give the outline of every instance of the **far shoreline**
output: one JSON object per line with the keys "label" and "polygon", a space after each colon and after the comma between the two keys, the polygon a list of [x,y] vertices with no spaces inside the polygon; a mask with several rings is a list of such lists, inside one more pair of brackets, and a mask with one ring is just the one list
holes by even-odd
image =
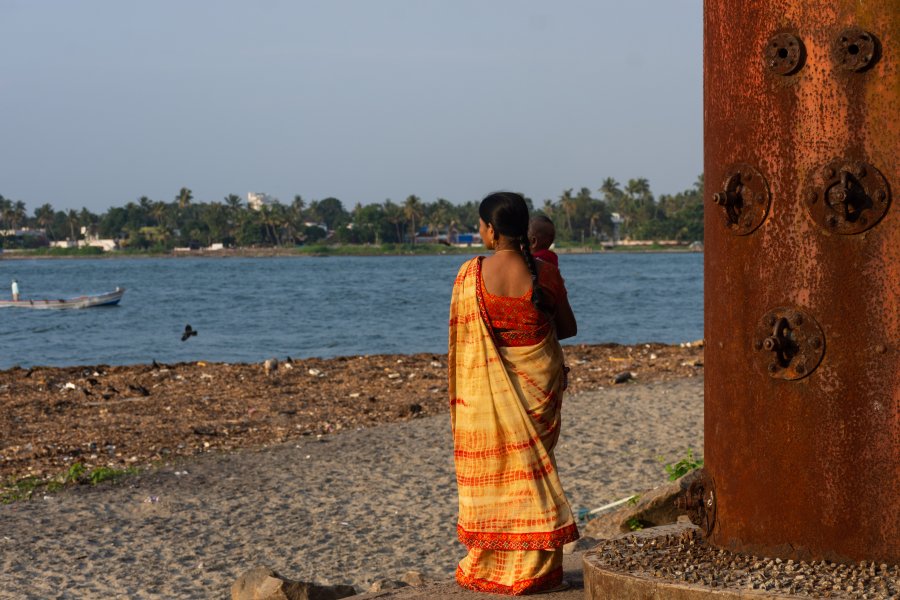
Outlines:
{"label": "far shoreline", "polygon": [[[435,245],[425,245],[388,248],[372,246],[321,246],[290,248],[241,248],[218,250],[202,250],[155,252],[125,252],[115,251],[98,253],[66,252],[42,252],[31,250],[6,250],[0,253],[0,260],[91,259],[116,259],[135,258],[139,259],[162,258],[172,259],[193,258],[225,259],[230,258],[316,258],[339,257],[397,257],[449,255],[476,256],[486,253],[485,247],[450,247]],[[554,252],[561,255],[592,254],[660,254],[703,253],[687,246],[655,246],[620,246],[608,249],[591,246],[566,247],[554,248]]]}

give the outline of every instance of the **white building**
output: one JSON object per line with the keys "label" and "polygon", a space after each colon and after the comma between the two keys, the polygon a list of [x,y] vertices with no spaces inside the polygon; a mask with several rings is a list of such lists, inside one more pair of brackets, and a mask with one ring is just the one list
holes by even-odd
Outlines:
{"label": "white building", "polygon": [[106,252],[112,251],[118,248],[118,244],[116,240],[112,239],[99,239],[91,226],[91,228],[83,226],[81,228],[81,234],[83,235],[84,239],[80,241],[79,245],[83,247],[97,247]]}
{"label": "white building", "polygon": [[248,192],[247,197],[247,201],[249,208],[259,211],[264,206],[269,206],[278,202],[278,199],[261,192]]}

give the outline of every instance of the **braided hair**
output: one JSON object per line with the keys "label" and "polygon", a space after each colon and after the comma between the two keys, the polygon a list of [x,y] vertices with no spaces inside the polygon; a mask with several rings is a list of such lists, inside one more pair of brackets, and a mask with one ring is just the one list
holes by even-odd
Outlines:
{"label": "braided hair", "polygon": [[487,224],[491,225],[497,233],[513,239],[519,244],[532,280],[532,302],[539,311],[549,314],[549,308],[545,306],[544,294],[538,283],[538,273],[536,261],[531,252],[528,236],[529,216],[528,207],[523,196],[513,192],[497,192],[489,195],[483,199],[479,207],[479,216]]}

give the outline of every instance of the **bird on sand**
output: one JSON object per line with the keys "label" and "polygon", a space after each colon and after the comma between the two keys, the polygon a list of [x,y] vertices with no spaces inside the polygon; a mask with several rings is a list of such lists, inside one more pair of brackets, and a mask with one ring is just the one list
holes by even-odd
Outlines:
{"label": "bird on sand", "polygon": [[198,335],[198,332],[191,327],[191,325],[187,324],[182,335],[181,340],[182,342],[186,341],[190,337]]}

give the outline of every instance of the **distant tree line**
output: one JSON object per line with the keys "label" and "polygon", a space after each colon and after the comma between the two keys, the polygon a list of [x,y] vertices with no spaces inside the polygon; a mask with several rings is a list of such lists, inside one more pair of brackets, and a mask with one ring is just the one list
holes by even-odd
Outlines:
{"label": "distant tree line", "polygon": [[[399,204],[389,199],[380,203],[360,204],[347,211],[341,200],[332,197],[308,201],[297,194],[290,203],[273,202],[251,209],[239,195],[230,194],[221,201],[195,202],[190,188],[181,188],[170,202],[143,197],[98,215],[88,210],[57,210],[49,203],[38,206],[30,217],[26,212],[25,203],[0,197],[0,230],[9,234],[0,240],[6,248],[83,238],[82,229],[94,237],[119,240],[121,247],[161,251],[178,246],[221,244],[228,246],[282,246],[328,242],[351,244],[414,243],[422,235],[433,237],[478,231],[478,199],[456,204],[442,198],[429,203],[412,194]],[[528,199],[531,208],[552,218],[557,227],[557,241],[585,243],[600,242],[614,238],[640,240],[667,239],[685,241],[703,240],[703,178],[701,174],[692,188],[673,195],[653,196],[648,179],[631,179],[624,185],[608,177],[596,191],[586,188],[564,190],[557,199],[546,199],[537,207]],[[25,228],[45,230],[44,242],[8,233]]]}

